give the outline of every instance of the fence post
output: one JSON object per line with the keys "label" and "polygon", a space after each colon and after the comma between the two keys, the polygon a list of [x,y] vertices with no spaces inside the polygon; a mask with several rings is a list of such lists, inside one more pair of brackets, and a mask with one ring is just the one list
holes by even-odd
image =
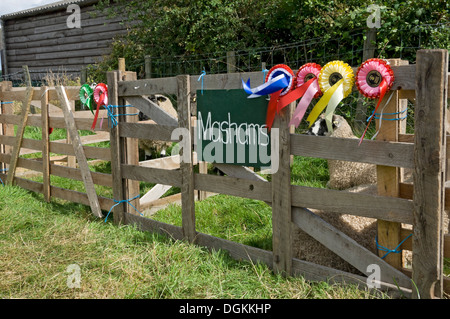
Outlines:
{"label": "fence post", "polygon": [[445,193],[446,126],[448,71],[448,50],[418,50],[416,58],[416,90],[414,155],[415,153],[414,188],[413,198],[414,204],[413,252],[412,262],[413,280],[417,286],[417,291],[413,289],[413,298],[442,298],[443,294],[443,217]]}
{"label": "fence post", "polygon": [[[181,192],[182,214],[182,226],[184,238],[190,242],[194,242],[196,237],[195,222],[195,207],[193,157],[193,143],[191,133],[191,126],[190,93],[190,77],[187,75],[179,75],[177,79],[178,92],[177,96],[178,114],[179,128],[186,129],[189,134],[184,134],[182,142],[182,148],[180,151],[180,169],[182,177]],[[184,161],[186,152],[189,152],[189,161]]]}
{"label": "fence post", "polygon": [[[122,158],[123,163],[130,165],[139,165],[139,159],[138,138],[125,138],[121,140],[124,145],[123,147]],[[125,187],[123,193],[125,197],[124,199],[130,199],[140,194],[140,182],[132,179],[126,179],[123,183]],[[137,80],[137,76],[136,72],[119,72],[119,78],[125,81],[133,81]],[[118,122],[123,122],[134,123],[138,121],[138,115],[129,115],[121,117],[123,116],[117,118]],[[119,108],[120,112],[118,113],[132,114],[137,112],[137,108],[132,107]],[[137,211],[140,211],[140,199],[138,198],[130,202],[135,207]],[[136,214],[137,212],[129,205],[125,206],[127,212],[131,214]],[[117,105],[125,105],[125,100],[119,96]],[[125,65],[123,61],[123,67]]]}
{"label": "fence post", "polygon": [[235,73],[236,71],[236,59],[235,52],[233,51],[228,51],[226,55],[227,63],[227,73]]}
{"label": "fence post", "polygon": [[[396,167],[384,166],[377,165],[377,182],[378,194],[382,196],[399,197],[400,168]],[[401,241],[401,223],[377,220],[377,230],[378,242],[380,246],[390,249],[394,249]],[[377,136],[377,140],[397,142],[400,129],[400,121],[388,121],[384,120]],[[398,113],[400,109],[398,94],[398,90],[392,90],[385,95],[380,108],[384,107],[383,113]],[[389,264],[398,269],[403,268],[402,257],[402,253],[389,253],[384,260]],[[388,62],[394,66],[406,64],[409,62],[396,59],[392,59]],[[386,252],[378,249],[378,253],[380,257],[384,256]],[[376,128],[380,127],[380,120],[376,119]],[[390,99],[390,103],[385,104]]]}
{"label": "fence post", "polygon": [[44,86],[45,87],[41,87],[41,110],[42,132],[42,144],[43,142],[42,151],[43,177],[43,193],[45,201],[50,202],[50,168],[49,145],[49,115],[48,106],[49,100],[48,87]]}
{"label": "fence post", "polygon": [[152,76],[152,60],[151,56],[146,55],[145,58],[145,77],[146,79],[150,79]]}
{"label": "fence post", "polygon": [[[114,126],[112,125],[110,120],[110,138],[111,160],[111,170],[113,182],[113,199],[116,201],[120,201],[124,199],[123,192],[123,185],[121,168],[122,152],[119,133],[119,129],[118,125]],[[107,73],[108,95],[108,99],[112,105],[118,105],[118,89],[119,71],[111,71]],[[113,208],[113,212],[114,222],[117,224],[126,224],[125,213],[125,204],[119,204]],[[118,109],[114,107],[113,111],[116,116]]]}
{"label": "fence post", "polygon": [[[272,204],[273,250],[273,270],[284,275],[292,275],[292,231],[291,198],[290,151],[290,129],[288,125],[290,118],[292,103],[281,111],[280,115],[275,118],[272,130],[278,129],[279,135],[278,141],[279,145],[279,154],[272,154],[272,159],[275,155],[279,157],[278,171],[273,173],[271,182],[272,188]],[[272,134],[276,133],[273,131]]]}

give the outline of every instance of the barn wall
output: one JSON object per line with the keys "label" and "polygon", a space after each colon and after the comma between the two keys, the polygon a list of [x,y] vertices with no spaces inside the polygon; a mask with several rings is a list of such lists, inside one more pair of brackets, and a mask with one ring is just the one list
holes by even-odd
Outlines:
{"label": "barn wall", "polygon": [[[70,74],[79,75],[82,67],[98,61],[111,52],[110,44],[115,36],[126,33],[126,26],[121,23],[124,18],[120,17],[109,19],[103,14],[96,12],[93,5],[81,6],[81,28],[68,29],[67,20],[72,13],[66,11],[66,7],[51,12],[37,12],[32,15],[4,20],[4,34],[6,50],[6,63],[8,74],[12,74],[21,70],[23,65],[28,65],[31,73],[41,73],[50,70],[57,72],[63,70]],[[95,11],[96,15],[92,15]]]}

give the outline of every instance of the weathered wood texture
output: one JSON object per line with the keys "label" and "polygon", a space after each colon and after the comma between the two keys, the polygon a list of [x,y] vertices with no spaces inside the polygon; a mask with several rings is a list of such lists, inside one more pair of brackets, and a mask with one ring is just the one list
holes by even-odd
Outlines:
{"label": "weathered wood texture", "polygon": [[177,94],[178,114],[178,120],[179,128],[189,133],[187,134],[183,134],[183,138],[181,142],[182,149],[180,154],[181,158],[180,165],[181,176],[182,216],[183,233],[185,238],[191,242],[194,242],[196,238],[195,217],[194,188],[193,150],[193,142],[191,133],[191,121],[190,98],[189,88],[190,86],[190,80],[188,76],[177,76],[177,82],[178,90]]}
{"label": "weathered wood texture", "polygon": [[[399,197],[400,168],[381,165],[377,165],[377,182],[378,194],[385,196],[395,197]],[[378,242],[381,247],[385,247],[389,249],[394,249],[401,241],[400,234],[401,228],[401,224],[397,222],[393,222],[380,219],[377,222],[377,230]],[[397,142],[400,131],[401,121],[385,121],[377,119],[375,124],[379,131],[376,140]],[[384,114],[395,114],[401,111],[399,96],[399,91],[390,91],[384,98],[382,102]],[[397,269],[401,269],[403,265],[402,260],[402,253],[391,253],[386,255],[384,260]],[[406,65],[407,61],[396,60],[389,60],[390,65],[395,66],[402,65]],[[379,256],[382,257],[387,253],[379,249]]]}
{"label": "weathered wood texture", "polygon": [[448,50],[421,50],[417,52],[416,87],[415,123],[415,157],[414,184],[414,215],[413,252],[413,279],[418,287],[418,292],[414,291],[414,297],[426,298],[443,297],[443,217],[445,193],[445,173],[446,137],[445,132],[448,77],[447,78],[448,60]]}
{"label": "weathered wood texture", "polygon": [[80,2],[81,12],[81,28],[69,28],[68,22],[73,21],[73,12],[67,12],[67,3],[41,10],[37,9],[31,10],[28,14],[4,15],[4,28],[3,28],[6,50],[6,68],[8,73],[18,72],[22,64],[27,64],[30,68],[30,72],[43,73],[44,76],[47,69],[57,72],[63,69],[78,76],[82,67],[100,60],[111,51],[110,45],[115,36],[126,34],[127,30],[126,24],[122,24],[123,17],[119,16],[112,18],[108,18],[105,13],[101,12],[92,5],[99,1]]}
{"label": "weathered wood texture", "polygon": [[92,178],[90,170],[88,164],[87,159],[84,152],[72,112],[70,108],[69,101],[63,87],[57,87],[57,92],[59,96],[66,123],[68,133],[71,139],[78,164],[79,165],[82,177],[85,187],[92,213],[96,216],[101,218],[102,214],[97,195]]}
{"label": "weathered wood texture", "polygon": [[272,175],[271,189],[272,199],[272,228],[273,232],[272,239],[273,245],[274,262],[273,266],[275,271],[287,275],[292,275],[292,260],[293,256],[292,239],[293,229],[291,219],[291,209],[292,201],[291,196],[290,147],[290,136],[288,124],[290,119],[290,109],[293,105],[291,104],[282,111],[275,119],[271,134],[276,136],[278,131],[278,140],[274,142],[279,144],[279,150],[278,154],[272,154],[272,166],[275,166],[275,161],[278,161],[278,168]]}

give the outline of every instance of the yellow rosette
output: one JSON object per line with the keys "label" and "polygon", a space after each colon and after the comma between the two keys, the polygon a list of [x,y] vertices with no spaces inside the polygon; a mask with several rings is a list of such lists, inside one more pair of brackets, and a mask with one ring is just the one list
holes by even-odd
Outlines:
{"label": "yellow rosette", "polygon": [[332,117],[335,110],[340,101],[346,97],[351,93],[354,83],[354,74],[352,69],[348,64],[341,61],[333,61],[326,64],[320,71],[318,81],[321,91],[324,92],[322,97],[313,108],[307,119],[310,128],[323,110],[327,107],[325,114],[325,118],[328,130],[331,134],[332,130]]}

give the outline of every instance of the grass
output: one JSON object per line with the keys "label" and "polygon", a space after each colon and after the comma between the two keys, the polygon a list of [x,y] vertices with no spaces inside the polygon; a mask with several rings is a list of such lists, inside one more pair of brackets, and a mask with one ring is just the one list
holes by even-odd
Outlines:
{"label": "grass", "polygon": [[[284,298],[291,299],[300,298],[323,299],[356,298],[361,299],[386,297],[379,294],[375,295],[351,286],[332,285],[324,282],[310,283],[301,278],[286,278],[273,274],[265,265],[234,261],[224,251],[212,252],[182,241],[175,241],[167,237],[140,231],[130,226],[116,226],[91,217],[87,207],[55,201],[46,204],[40,196],[12,186],[0,187],[0,298],[169,298],[189,299],[206,298]],[[68,288],[67,281],[69,274],[66,267],[77,264],[81,270],[80,288]]]}
{"label": "grass", "polygon": [[[140,231],[131,226],[117,226],[92,217],[88,207],[55,199],[50,203],[45,203],[41,195],[31,193],[17,187],[0,187],[0,298],[117,298],[121,299],[160,298],[195,299],[212,298],[333,299],[358,299],[389,298],[381,293],[374,294],[354,287],[322,282],[308,282],[301,278],[286,278],[274,274],[266,265],[235,261],[222,251],[211,252],[203,248],[155,234]],[[272,248],[271,208],[263,202],[224,195],[218,195],[196,203],[196,227],[198,231],[248,245],[268,250]],[[324,188],[329,177],[326,160],[295,157],[292,170],[292,184]],[[181,210],[179,205],[171,205],[151,218],[181,226]],[[52,185],[84,192],[83,182],[52,176]],[[73,264],[79,265],[81,272],[80,288],[71,288],[66,284],[69,276],[66,268]],[[91,170],[110,174],[111,168],[109,162],[90,166]],[[112,197],[111,188],[95,185],[99,195]],[[26,132],[27,138],[40,139],[40,130],[30,129]],[[65,139],[65,130],[55,130],[51,139]],[[149,183],[141,183],[141,196],[153,186]],[[175,193],[180,189],[172,188],[165,196]],[[445,265],[447,272],[450,266],[447,259]]]}

